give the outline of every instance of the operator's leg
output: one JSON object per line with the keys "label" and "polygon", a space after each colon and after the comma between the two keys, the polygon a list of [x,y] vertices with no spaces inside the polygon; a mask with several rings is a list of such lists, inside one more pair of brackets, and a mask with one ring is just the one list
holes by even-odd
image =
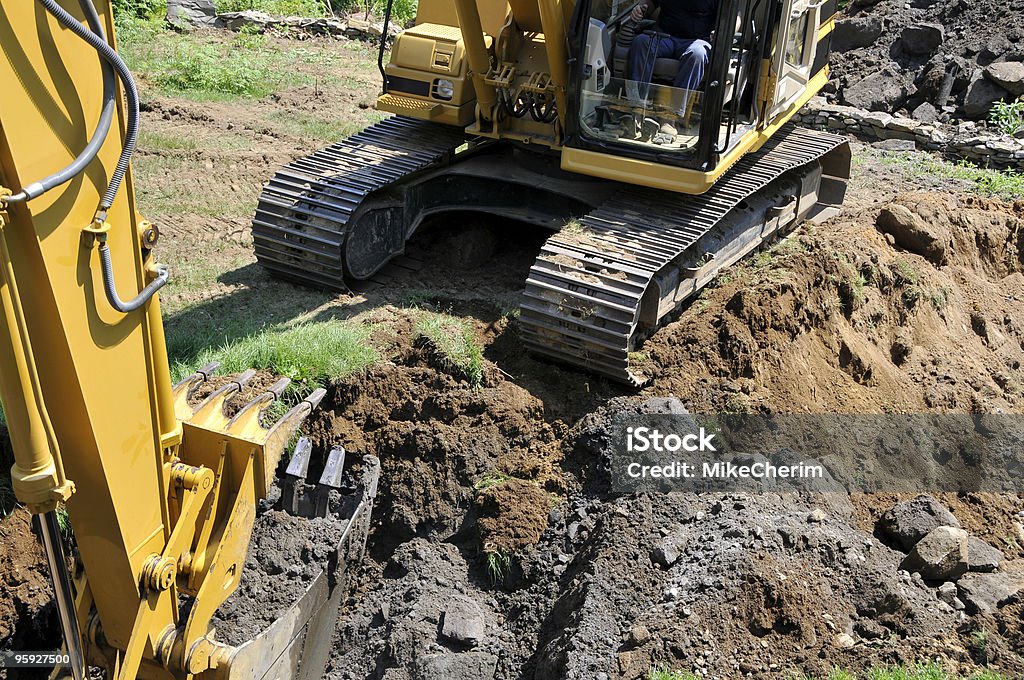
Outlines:
{"label": "operator's leg", "polygon": [[711,45],[706,41],[698,39],[694,40],[674,39],[674,58],[680,61],[680,67],[674,83],[675,88],[693,91],[699,90],[703,82],[705,72],[710,59]]}
{"label": "operator's leg", "polygon": [[668,36],[655,35],[644,33],[639,35],[634,39],[630,49],[627,87],[627,91],[632,99],[632,90],[634,86],[630,85],[629,80],[639,84],[638,93],[638,98],[646,99],[653,74],[656,59],[671,56],[674,51],[674,40]]}

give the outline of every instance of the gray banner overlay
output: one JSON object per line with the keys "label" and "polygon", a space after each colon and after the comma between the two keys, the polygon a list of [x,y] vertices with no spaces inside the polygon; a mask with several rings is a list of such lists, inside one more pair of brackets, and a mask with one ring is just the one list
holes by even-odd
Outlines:
{"label": "gray banner overlay", "polygon": [[1024,415],[761,415],[741,414],[691,415],[623,414],[606,433],[612,438],[611,477],[614,492],[628,493],[638,491],[861,492],[1024,492]]}

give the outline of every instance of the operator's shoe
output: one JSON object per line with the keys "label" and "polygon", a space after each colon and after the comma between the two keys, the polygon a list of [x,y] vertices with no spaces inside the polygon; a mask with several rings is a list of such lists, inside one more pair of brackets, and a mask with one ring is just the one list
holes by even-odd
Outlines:
{"label": "operator's shoe", "polygon": [[661,126],[658,133],[669,136],[673,138],[678,135],[678,131],[676,127],[672,124],[668,122],[664,122]]}
{"label": "operator's shoe", "polygon": [[637,81],[627,80],[625,83],[626,96],[629,102],[635,105],[642,105],[643,101],[639,93],[639,87]]}

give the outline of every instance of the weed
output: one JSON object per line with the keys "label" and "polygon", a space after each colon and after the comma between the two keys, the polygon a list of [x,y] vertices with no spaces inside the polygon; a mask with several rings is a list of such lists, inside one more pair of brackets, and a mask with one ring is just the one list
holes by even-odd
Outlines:
{"label": "weed", "polygon": [[1004,100],[1000,100],[992,105],[989,117],[990,122],[1002,133],[1006,135],[1013,135],[1024,126],[1024,101],[1015,101],[1009,104]]}
{"label": "weed", "polygon": [[445,366],[458,371],[475,387],[480,387],[483,379],[483,348],[475,338],[473,330],[468,323],[463,320],[444,314],[425,314],[416,325],[416,337],[427,339]]}
{"label": "weed", "polygon": [[139,18],[146,19],[165,14],[167,6],[166,0],[112,0],[111,6],[116,18]]}
{"label": "weed", "polygon": [[985,630],[979,629],[971,632],[969,638],[969,649],[971,650],[973,658],[980,663],[985,664],[988,662],[988,635]]}
{"label": "weed", "polygon": [[510,574],[512,555],[499,551],[487,552],[487,570],[492,583],[498,583],[504,580]]}
{"label": "weed", "polygon": [[920,282],[921,277],[920,272],[913,268],[911,264],[905,260],[899,259],[896,264],[899,275],[903,282],[916,285]]}
{"label": "weed", "polygon": [[474,483],[474,489],[478,491],[498,486],[508,482],[515,478],[498,470],[492,470],[486,474]]}
{"label": "weed", "polygon": [[229,50],[227,54],[211,45],[194,45],[181,44],[170,56],[166,64],[166,70],[158,75],[156,80],[164,88],[175,91],[235,95],[259,98],[272,92],[277,82],[265,59],[241,50]]}
{"label": "weed", "polygon": [[[299,325],[285,329],[274,329],[227,343],[218,348],[203,350],[194,360],[194,365],[201,365],[218,360],[224,373],[240,372],[252,368],[265,370],[288,377],[295,381],[313,383],[322,385],[365,369],[379,360],[379,353],[368,344],[370,328],[342,321],[329,321]],[[174,371],[177,376],[185,376],[190,368],[178,363]]]}
{"label": "weed", "polygon": [[69,539],[72,535],[73,531],[72,529],[69,515],[65,505],[62,503],[56,508],[56,516],[59,529],[61,534],[65,540]]}
{"label": "weed", "polygon": [[854,302],[859,303],[863,302],[864,298],[864,291],[868,281],[864,274],[860,273],[851,283],[851,288]]}
{"label": "weed", "polygon": [[948,287],[942,287],[932,291],[928,296],[928,300],[936,311],[942,311],[948,304],[951,291]]}
{"label": "weed", "polygon": [[651,357],[649,353],[640,351],[641,352],[630,352],[628,355],[628,360],[630,364],[642,365],[651,361]]}

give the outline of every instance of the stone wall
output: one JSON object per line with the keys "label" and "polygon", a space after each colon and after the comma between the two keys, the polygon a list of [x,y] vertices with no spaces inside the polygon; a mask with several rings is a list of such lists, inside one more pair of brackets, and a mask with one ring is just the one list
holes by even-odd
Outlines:
{"label": "stone wall", "polygon": [[958,125],[946,125],[938,123],[924,123],[913,119],[880,112],[871,112],[852,107],[827,103],[823,98],[815,97],[794,119],[806,126],[852,134],[867,141],[896,140],[892,147],[899,148],[903,142],[907,150],[916,148],[938,152],[953,159],[966,159],[985,167],[1024,171],[1024,139],[1005,136],[972,122],[965,122]]}

